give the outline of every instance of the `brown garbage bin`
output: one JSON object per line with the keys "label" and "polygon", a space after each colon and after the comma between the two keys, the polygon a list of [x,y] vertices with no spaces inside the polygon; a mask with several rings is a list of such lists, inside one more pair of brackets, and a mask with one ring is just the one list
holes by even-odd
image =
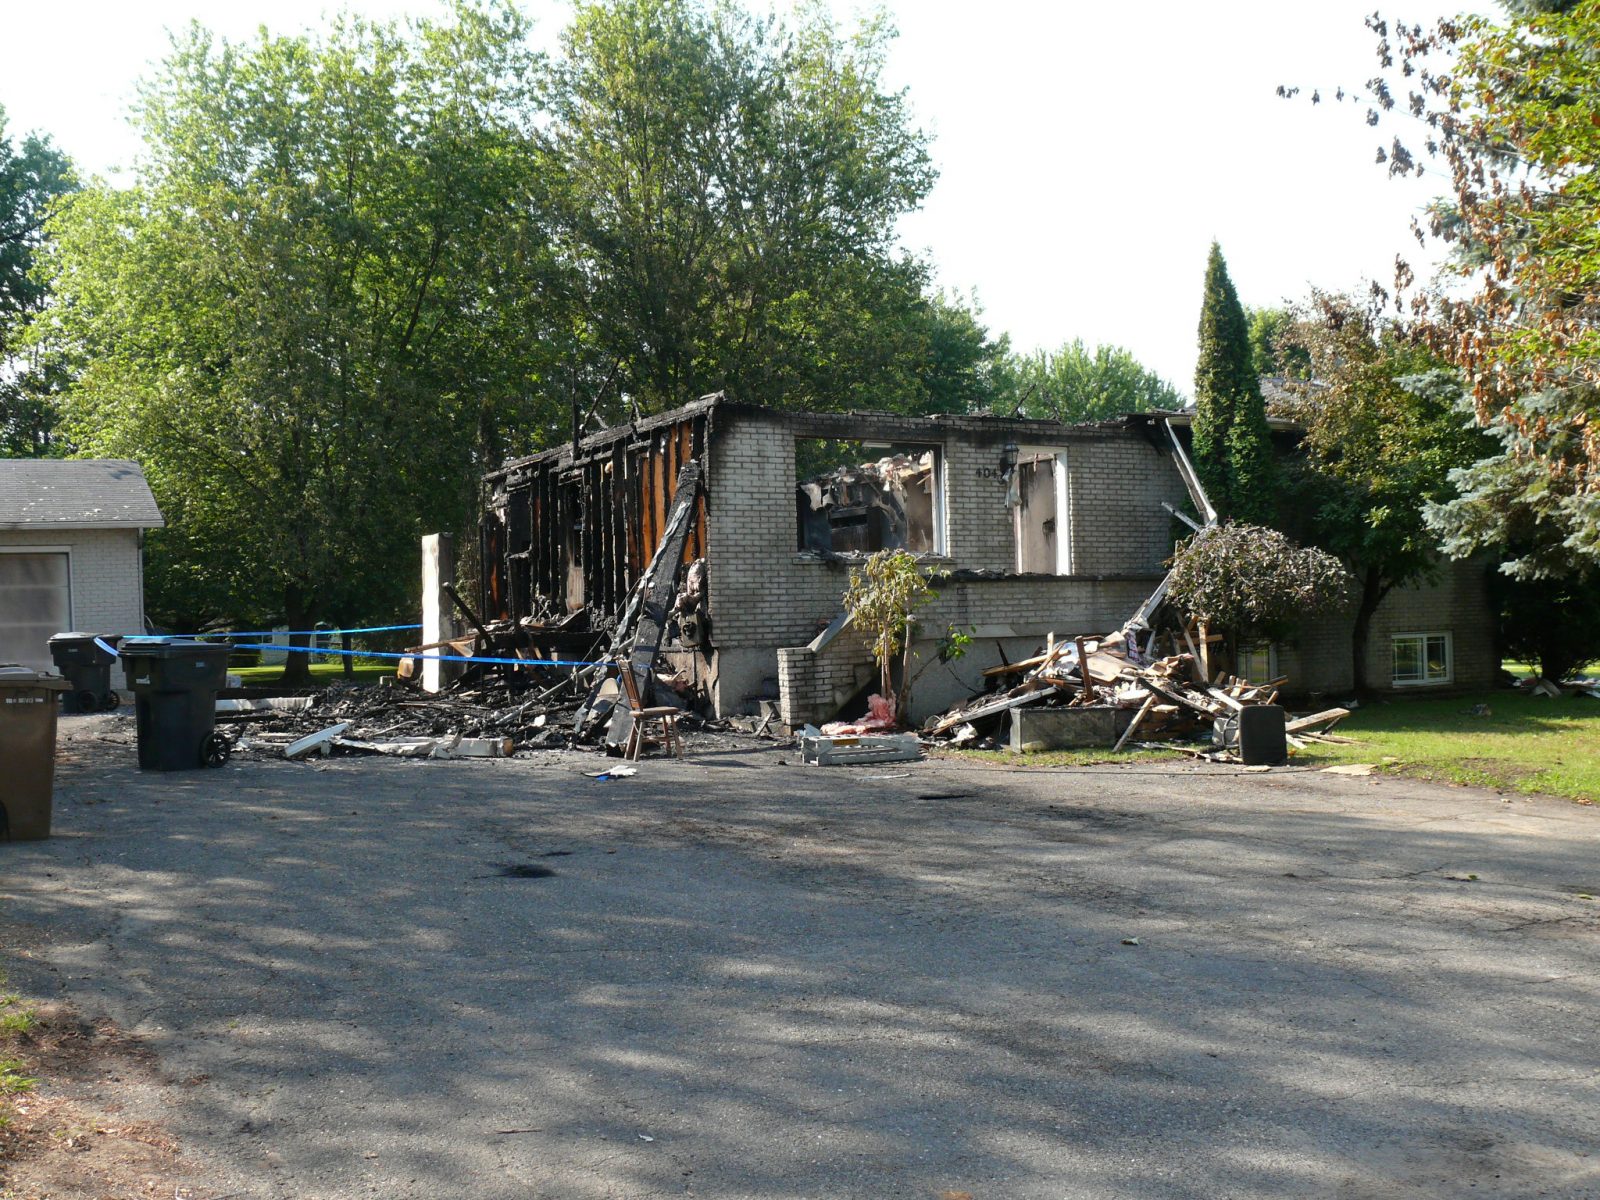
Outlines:
{"label": "brown garbage bin", "polygon": [[58,693],[69,689],[68,680],[18,665],[0,664],[0,763],[5,764],[5,783],[0,788],[0,840],[37,840],[50,836]]}

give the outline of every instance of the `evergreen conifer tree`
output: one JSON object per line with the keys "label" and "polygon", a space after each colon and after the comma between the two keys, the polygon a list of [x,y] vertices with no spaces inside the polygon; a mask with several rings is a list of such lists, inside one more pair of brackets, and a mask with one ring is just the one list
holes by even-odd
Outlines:
{"label": "evergreen conifer tree", "polygon": [[1199,333],[1200,342],[1195,385],[1196,411],[1192,429],[1196,469],[1219,518],[1268,525],[1274,516],[1273,483],[1274,467],[1264,404],[1255,367],[1248,320],[1229,276],[1219,245],[1213,241],[1208,260]]}

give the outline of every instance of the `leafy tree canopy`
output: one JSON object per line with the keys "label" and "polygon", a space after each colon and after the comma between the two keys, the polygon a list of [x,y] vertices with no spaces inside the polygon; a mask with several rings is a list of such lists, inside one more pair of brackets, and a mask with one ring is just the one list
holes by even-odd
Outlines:
{"label": "leafy tree canopy", "polygon": [[1132,412],[1182,409],[1185,400],[1172,385],[1142,365],[1129,350],[1103,344],[1091,350],[1080,340],[1073,340],[1056,350],[1009,356],[1004,369],[1004,379],[991,404],[998,411],[1009,413],[1019,409],[1026,417],[1071,422],[1104,420]]}
{"label": "leafy tree canopy", "polygon": [[45,263],[57,300],[34,330],[42,345],[71,362],[77,380],[66,406],[68,435],[80,451],[143,461],[172,525],[153,546],[152,611],[176,619],[280,613],[294,626],[394,612],[411,590],[419,533],[463,524],[473,497],[480,431],[505,425],[541,356],[521,305],[542,262],[540,241],[524,220],[531,188],[523,130],[526,26],[512,8],[460,6],[449,21],[400,27],[340,17],[326,33],[228,44],[192,26],[143,92],[138,118],[148,147],[131,190],[92,186],[67,209]]}
{"label": "leafy tree canopy", "polygon": [[[1503,17],[1467,16],[1424,27],[1392,23],[1375,14],[1367,22],[1378,38],[1379,73],[1360,96],[1371,124],[1402,123],[1402,129],[1378,155],[1392,173],[1422,172],[1429,158],[1443,163],[1451,193],[1416,230],[1419,239],[1438,238],[1455,251],[1445,269],[1455,286],[1414,294],[1411,305],[1433,347],[1462,372],[1479,421],[1494,428],[1503,446],[1493,485],[1485,477],[1462,489],[1461,508],[1476,507],[1475,493],[1495,497],[1516,480],[1559,498],[1543,505],[1570,562],[1580,558],[1600,564],[1600,241],[1592,235],[1600,216],[1600,106],[1600,0],[1516,0]],[[1463,518],[1457,528],[1496,525],[1493,511]],[[1410,269],[1398,266],[1397,297],[1413,288]]]}
{"label": "leafy tree canopy", "polygon": [[45,137],[32,133],[16,142],[7,132],[4,108],[0,108],[0,456],[39,456],[49,452],[55,416],[50,395],[60,380],[47,375],[35,357],[24,350],[20,339],[24,323],[40,310],[45,300],[45,288],[33,274],[36,256],[47,238],[46,221],[61,199],[76,186],[68,160]]}
{"label": "leafy tree canopy", "polygon": [[1310,364],[1306,351],[1287,336],[1296,318],[1290,306],[1246,308],[1253,366],[1258,377],[1284,377],[1292,379],[1304,379],[1310,374]]}
{"label": "leafy tree canopy", "polygon": [[903,93],[885,90],[880,79],[892,30],[880,14],[843,36],[820,6],[807,7],[791,22],[691,0],[611,0],[580,5],[542,84],[550,118],[539,131],[541,164],[557,247],[571,271],[574,317],[595,376],[615,383],[612,412],[657,411],[719,388],[744,399],[810,409],[865,407],[944,411],[981,399],[982,376],[994,351],[971,312],[928,296],[928,269],[894,250],[896,220],[923,200],[934,180],[926,135],[912,124]]}
{"label": "leafy tree canopy", "polygon": [[1299,547],[1279,531],[1259,526],[1226,523],[1203,530],[1187,539],[1174,554],[1168,590],[1169,600],[1196,617],[1229,630],[1237,640],[1252,636],[1283,637],[1300,622],[1340,606],[1346,598],[1349,576],[1336,557],[1315,548]]}

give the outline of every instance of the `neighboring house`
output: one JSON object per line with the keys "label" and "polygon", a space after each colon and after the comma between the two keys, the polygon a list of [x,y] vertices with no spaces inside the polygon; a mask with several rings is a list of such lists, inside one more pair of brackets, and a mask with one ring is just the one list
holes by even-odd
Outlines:
{"label": "neighboring house", "polygon": [[[881,413],[807,413],[773,410],[712,396],[661,416],[604,431],[508,465],[486,476],[480,601],[487,617],[535,625],[574,614],[597,629],[615,624],[663,535],[680,469],[693,458],[703,467],[704,489],[682,563],[705,560],[680,597],[667,657],[718,716],[748,711],[758,699],[776,699],[788,724],[827,719],[876,677],[862,640],[838,618],[851,564],[875,549],[902,546],[949,575],[936,585],[940,597],[919,613],[924,663],[950,624],[975,638],[965,658],[929,667],[915,685],[912,716],[920,720],[983,687],[982,668],[1033,654],[1048,635],[1105,634],[1120,629],[1161,583],[1179,526],[1171,512],[1189,502],[1176,438],[1162,413],[1083,425],[982,416],[907,417]],[[1488,609],[1464,572],[1451,571],[1440,588],[1393,593],[1374,626],[1374,652],[1391,656],[1373,676],[1408,686],[1481,686],[1494,679]],[[1348,690],[1351,673],[1348,622],[1330,621],[1273,652],[1296,693]]]}
{"label": "neighboring house", "polygon": [[139,465],[121,460],[0,460],[0,661],[50,668],[48,637],[62,631],[127,634],[143,631],[143,538],[145,529],[163,527],[164,521]]}

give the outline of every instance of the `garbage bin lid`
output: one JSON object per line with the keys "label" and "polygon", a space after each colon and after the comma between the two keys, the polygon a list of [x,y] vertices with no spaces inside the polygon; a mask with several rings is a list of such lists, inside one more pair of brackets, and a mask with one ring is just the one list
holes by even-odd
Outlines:
{"label": "garbage bin lid", "polygon": [[166,657],[199,656],[210,654],[229,654],[234,649],[229,643],[207,643],[186,639],[163,636],[124,638],[119,645],[120,654],[124,657]]}
{"label": "garbage bin lid", "polygon": [[17,664],[0,664],[0,688],[42,688],[58,691],[69,690],[70,684],[63,677]]}
{"label": "garbage bin lid", "polygon": [[94,633],[71,631],[64,631],[52,635],[47,641],[52,644],[59,641],[91,641],[101,636]]}

